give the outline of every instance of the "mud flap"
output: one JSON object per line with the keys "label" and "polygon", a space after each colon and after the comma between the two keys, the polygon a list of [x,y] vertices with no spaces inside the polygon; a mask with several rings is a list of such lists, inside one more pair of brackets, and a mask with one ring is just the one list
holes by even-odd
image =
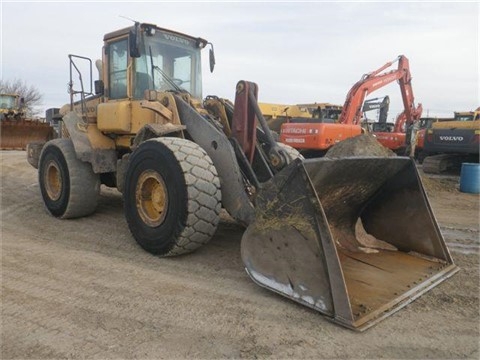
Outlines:
{"label": "mud flap", "polygon": [[414,163],[409,158],[353,157],[355,158],[296,160],[263,186],[258,195],[256,206],[256,219],[247,229],[242,238],[242,257],[248,273],[256,283],[318,311],[343,326],[362,331],[401,308],[458,271],[450,255],[433,214]]}

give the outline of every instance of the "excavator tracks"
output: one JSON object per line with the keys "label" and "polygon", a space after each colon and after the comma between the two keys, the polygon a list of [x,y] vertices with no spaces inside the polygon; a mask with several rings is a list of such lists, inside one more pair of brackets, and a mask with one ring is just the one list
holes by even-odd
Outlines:
{"label": "excavator tracks", "polygon": [[424,173],[435,174],[440,174],[448,172],[457,172],[460,170],[462,163],[472,160],[470,156],[462,154],[441,154],[435,155],[427,156],[423,161],[422,165]]}

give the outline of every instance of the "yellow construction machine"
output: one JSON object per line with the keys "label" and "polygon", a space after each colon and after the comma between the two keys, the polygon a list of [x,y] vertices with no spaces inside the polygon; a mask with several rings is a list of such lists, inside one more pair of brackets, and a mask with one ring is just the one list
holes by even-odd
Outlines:
{"label": "yellow construction machine", "polygon": [[[315,122],[336,122],[340,117],[343,107],[342,105],[337,105],[329,103],[309,103],[305,104],[298,104],[297,106],[305,110],[309,113],[308,117],[316,119]],[[300,117],[307,117],[305,116],[297,116]]]}
{"label": "yellow construction machine", "polygon": [[260,103],[258,104],[261,112],[268,124],[269,128],[277,133],[280,133],[280,129],[282,124],[289,121],[292,118],[311,118],[312,116],[311,111],[310,113],[306,106],[265,103]]}
{"label": "yellow construction machine", "polygon": [[260,102],[258,105],[262,114],[266,120],[268,125],[271,130],[279,134],[281,129],[282,124],[290,122],[301,122],[303,123],[325,121],[326,122],[335,122],[339,117],[342,110],[342,106],[328,103],[319,103],[297,104],[291,105],[267,103]]}
{"label": "yellow construction machine", "polygon": [[21,150],[25,150],[28,143],[36,141],[47,141],[54,138],[55,133],[53,127],[48,123],[38,120],[27,118],[23,106],[23,99],[17,94],[0,94],[0,149]]}
{"label": "yellow construction machine", "polygon": [[[98,66],[101,76],[91,93],[81,79],[76,84],[70,79],[71,102],[60,109],[62,137],[43,144],[29,146],[28,161],[38,169],[41,196],[50,214],[61,219],[83,217],[95,212],[101,184],[116,188],[123,193],[125,216],[132,235],[141,247],[154,254],[168,256],[191,252],[208,242],[216,232],[221,207],[246,228],[241,245],[241,255],[247,272],[256,283],[322,313],[333,321],[351,329],[364,330],[401,308],[457,271],[433,214],[413,161],[408,158],[379,156],[333,157],[305,160],[296,150],[275,141],[258,105],[258,86],[248,81],[238,81],[234,103],[211,96],[202,101],[200,54],[210,43],[203,39],[144,23],[137,23],[130,27],[104,35],[103,59]],[[93,62],[85,57],[70,55],[71,74],[77,73],[79,61]],[[210,49],[210,70],[214,67],[213,45]]]}
{"label": "yellow construction machine", "polygon": [[428,173],[459,172],[461,168],[461,163],[468,162],[479,163],[480,134],[480,107],[474,111],[454,112],[454,116],[451,120],[446,119],[433,123],[430,128],[426,129],[422,154],[423,160],[422,167],[424,172]]}

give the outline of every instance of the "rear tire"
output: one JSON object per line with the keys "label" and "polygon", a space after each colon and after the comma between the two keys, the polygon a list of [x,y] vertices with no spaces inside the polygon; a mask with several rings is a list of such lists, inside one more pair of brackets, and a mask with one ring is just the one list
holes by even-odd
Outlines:
{"label": "rear tire", "polygon": [[221,199],[220,182],[212,160],[200,146],[190,141],[179,138],[162,137],[144,141],[131,155],[126,173],[124,194],[125,214],[130,231],[140,246],[149,252],[158,255],[169,256],[192,252],[209,241],[215,232],[218,224],[221,207]]}
{"label": "rear tire", "polygon": [[100,188],[100,180],[99,175],[94,173],[90,164],[77,159],[72,141],[69,139],[55,139],[46,143],[41,152],[39,162],[39,181],[42,197],[46,208],[53,216],[64,219],[83,217],[91,214],[96,210]]}

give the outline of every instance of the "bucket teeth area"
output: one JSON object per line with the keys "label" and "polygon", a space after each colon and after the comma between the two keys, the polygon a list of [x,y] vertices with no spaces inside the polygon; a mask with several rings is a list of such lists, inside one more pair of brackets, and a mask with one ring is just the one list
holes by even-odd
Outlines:
{"label": "bucket teeth area", "polygon": [[247,229],[242,238],[242,257],[248,273],[256,283],[323,313],[337,323],[356,330],[364,330],[396,311],[455,273],[458,269],[453,263],[430,207],[414,163],[409,158],[371,158],[314,159],[294,162],[280,172],[258,192],[256,208],[256,219]]}
{"label": "bucket teeth area", "polygon": [[340,251],[339,256],[350,298],[351,306],[355,321],[363,318],[363,323],[368,319],[364,318],[373,312],[381,312],[389,309],[394,301],[399,301],[413,295],[422,284],[426,284],[447,266],[446,262],[433,261],[428,259],[398,251],[389,251],[381,250],[376,253],[368,253]]}

